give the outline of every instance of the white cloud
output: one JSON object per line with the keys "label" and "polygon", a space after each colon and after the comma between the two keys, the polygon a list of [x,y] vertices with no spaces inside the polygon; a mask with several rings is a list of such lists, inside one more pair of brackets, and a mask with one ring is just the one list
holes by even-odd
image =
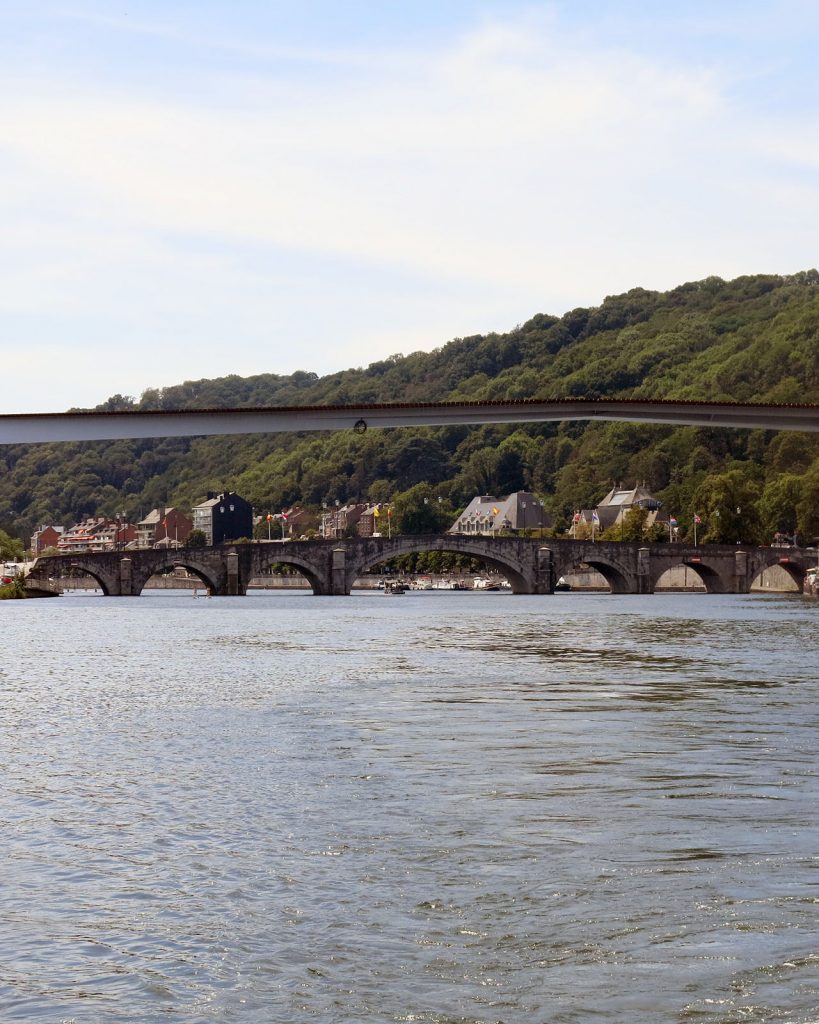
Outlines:
{"label": "white cloud", "polygon": [[[430,332],[502,329],[540,310],[556,312],[638,284],[660,288],[710,274],[795,269],[806,262],[809,243],[799,209],[783,201],[782,168],[815,160],[815,150],[781,119],[774,132],[763,115],[732,100],[727,72],[652,60],[630,51],[594,48],[545,18],[482,26],[446,51],[347,57],[353,74],[316,80],[203,75],[203,102],[46,82],[0,81],[4,95],[18,97],[0,111],[0,267],[14,286],[0,293],[0,314],[25,319],[34,345],[39,323],[44,341],[116,330],[144,351],[151,383],[173,383],[181,368],[169,348],[169,336],[199,339],[200,368],[185,377],[226,372],[218,332],[232,329],[230,360],[244,372],[277,368],[263,342],[271,330],[298,339],[301,367],[324,370],[388,355],[362,339],[420,334],[418,348],[446,342]],[[345,301],[345,281],[357,266],[361,275],[391,275],[391,293]],[[331,297],[340,315],[304,307],[322,292]],[[334,338],[310,351],[310,321]],[[759,138],[776,138],[775,159],[760,157]],[[803,181],[802,209],[815,209],[816,189]],[[770,266],[771,251],[786,259],[792,238],[794,266]],[[760,206],[767,230],[758,239],[750,226],[760,222]],[[134,392],[126,380],[102,389]],[[282,272],[288,251],[297,269]]]}

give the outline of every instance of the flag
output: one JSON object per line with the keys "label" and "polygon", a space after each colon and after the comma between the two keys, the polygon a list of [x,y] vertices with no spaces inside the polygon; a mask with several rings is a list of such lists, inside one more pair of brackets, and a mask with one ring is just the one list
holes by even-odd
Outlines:
{"label": "flag", "polygon": [[270,523],[273,519],[273,515],[269,513],[268,513],[266,517],[266,521]]}
{"label": "flag", "polygon": [[599,516],[596,510],[595,509],[592,513],[592,522],[596,525],[600,526],[600,521]]}
{"label": "flag", "polygon": [[285,520],[285,522],[288,518],[288,515],[283,509],[280,514],[281,518]]}
{"label": "flag", "polygon": [[373,510],[373,516],[377,518],[380,517],[380,512],[378,507],[376,505]]}
{"label": "flag", "polygon": [[492,507],[492,513],[495,517],[496,516],[498,515],[500,510],[496,507]]}
{"label": "flag", "polygon": [[669,522],[670,526],[675,527],[677,526],[677,519],[673,516],[669,517]]}
{"label": "flag", "polygon": [[388,508],[387,511],[387,515],[388,517],[392,517],[392,508]]}
{"label": "flag", "polygon": [[700,516],[698,514],[694,514],[693,519],[694,523],[699,525],[702,521]]}
{"label": "flag", "polygon": [[582,518],[580,512],[576,512],[573,517],[573,522],[576,523],[580,523]]}

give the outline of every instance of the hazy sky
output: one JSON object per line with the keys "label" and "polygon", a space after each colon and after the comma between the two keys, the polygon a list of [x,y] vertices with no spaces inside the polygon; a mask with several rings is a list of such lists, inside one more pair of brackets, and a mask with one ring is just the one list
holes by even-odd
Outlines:
{"label": "hazy sky", "polygon": [[63,0],[0,0],[0,347],[4,411],[52,411],[200,377],[307,369],[323,373],[442,344],[454,337],[510,328],[540,311],[556,314],[638,286],[662,289],[713,274],[787,273],[819,264],[818,4],[807,2],[504,2],[452,0],[286,0]]}

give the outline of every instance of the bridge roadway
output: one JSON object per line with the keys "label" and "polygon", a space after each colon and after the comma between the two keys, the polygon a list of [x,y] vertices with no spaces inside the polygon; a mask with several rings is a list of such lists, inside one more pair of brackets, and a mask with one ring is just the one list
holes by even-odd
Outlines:
{"label": "bridge roadway", "polygon": [[267,573],[274,564],[288,566],[304,575],[316,595],[348,596],[356,579],[381,562],[415,552],[443,551],[476,557],[505,576],[516,594],[551,594],[559,578],[584,562],[602,574],[615,594],[652,594],[664,571],[682,564],[698,572],[709,593],[748,593],[755,578],[765,569],[778,564],[788,572],[800,589],[807,569],[817,564],[817,551],[812,549],[714,545],[652,544],[452,535],[305,541],[282,543],[256,542],[195,549],[86,553],[40,557],[32,569],[30,580],[57,580],[86,573],[96,579],[106,596],[138,596],[151,576],[182,566],[202,580],[214,595],[244,595],[252,578]]}
{"label": "bridge roadway", "polygon": [[524,399],[512,401],[413,403],[160,411],[83,412],[0,415],[0,444],[258,433],[350,429],[362,432],[368,428],[588,420],[594,419],[737,428],[819,431],[819,406],[691,401],[580,399],[554,401]]}

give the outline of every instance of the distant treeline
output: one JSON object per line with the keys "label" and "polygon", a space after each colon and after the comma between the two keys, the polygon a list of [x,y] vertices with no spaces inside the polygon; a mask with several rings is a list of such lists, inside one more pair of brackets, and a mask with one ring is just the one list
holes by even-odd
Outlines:
{"label": "distant treeline", "polygon": [[[568,526],[573,509],[593,507],[614,483],[646,482],[690,533],[694,512],[702,516],[701,539],[764,542],[778,530],[812,541],[819,533],[819,439],[817,435],[593,422],[558,424],[404,429],[381,431],[56,444],[0,447],[0,528],[25,539],[41,521],[68,525],[90,515],[125,511],[131,520],[159,505],[193,506],[209,490],[235,489],[264,514],[299,503],[316,507],[339,500],[397,501],[425,529],[462,508],[476,493],[504,495],[519,489],[541,494],[559,526]],[[594,397],[819,403],[819,273],[813,270],[790,276],[760,275],[730,281],[709,278],[662,293],[637,289],[607,299],[597,308],[572,310],[561,318],[540,314],[507,333],[457,339],[432,352],[395,355],[366,367],[320,377],[310,372],[201,380],[144,392],[139,400],[116,394],[98,409],[159,409],[473,399]]]}

